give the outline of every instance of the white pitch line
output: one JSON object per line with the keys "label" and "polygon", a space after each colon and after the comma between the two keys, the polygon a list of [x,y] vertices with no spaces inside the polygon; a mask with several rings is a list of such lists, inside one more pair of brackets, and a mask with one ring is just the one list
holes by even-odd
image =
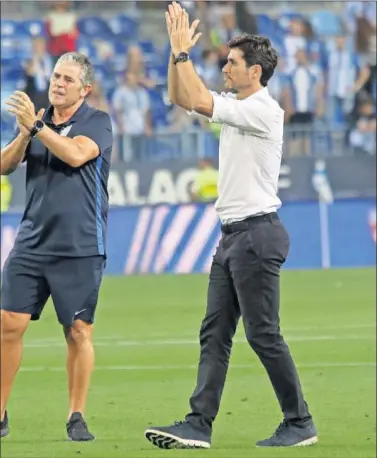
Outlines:
{"label": "white pitch line", "polygon": [[[359,325],[332,325],[304,326],[294,327],[288,326],[282,328],[282,332],[295,332],[318,331],[331,330],[336,331],[356,329],[377,329],[376,324],[363,324]],[[191,339],[195,339],[196,335],[192,333],[180,333],[179,337],[171,334],[154,334],[148,336],[148,340],[153,339],[180,339],[184,338]],[[26,339],[30,343],[48,343],[61,342],[60,337],[48,337],[44,338],[32,339],[34,338]],[[105,341],[124,340],[125,335],[108,335],[99,337],[98,341]],[[94,339],[96,339],[95,334],[94,335]],[[138,337],[139,341],[140,337]]]}
{"label": "white pitch line", "polygon": [[[192,370],[197,369],[198,365],[142,365],[138,366],[134,365],[126,365],[122,366],[99,366],[95,367],[95,371],[153,371],[176,370],[185,370],[189,369]],[[320,362],[318,363],[309,363],[297,364],[297,367],[302,369],[306,368],[310,369],[321,368],[371,367],[376,367],[376,363],[372,362],[348,362],[344,363],[336,362]],[[47,367],[41,366],[29,367],[21,367],[20,371],[27,372],[65,372],[66,370],[65,366],[57,367]],[[263,365],[248,364],[230,364],[230,370],[235,369],[263,369]]]}
{"label": "white pitch line", "polygon": [[[178,339],[156,340],[110,340],[101,339],[93,341],[95,347],[118,347],[122,346],[135,347],[166,346],[179,345],[184,346],[199,345],[199,338],[195,339]],[[372,340],[377,337],[373,335],[367,335],[342,335],[338,336],[330,335],[306,336],[288,336],[284,337],[287,342],[304,342],[325,341],[348,340]],[[65,343],[63,339],[59,341],[38,342],[38,341],[26,343],[23,348],[44,348],[48,349],[54,347],[65,347]],[[247,339],[234,339],[234,344],[243,344],[247,343]]]}

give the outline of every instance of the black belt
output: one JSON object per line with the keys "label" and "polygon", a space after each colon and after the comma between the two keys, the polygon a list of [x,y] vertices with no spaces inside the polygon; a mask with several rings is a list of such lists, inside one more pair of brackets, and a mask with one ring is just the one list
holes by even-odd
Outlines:
{"label": "black belt", "polygon": [[222,224],[221,229],[223,233],[228,234],[236,232],[242,232],[246,231],[262,222],[268,221],[272,222],[274,220],[279,220],[278,214],[276,212],[272,212],[272,213],[254,216],[251,216],[241,221],[234,222],[227,224]]}

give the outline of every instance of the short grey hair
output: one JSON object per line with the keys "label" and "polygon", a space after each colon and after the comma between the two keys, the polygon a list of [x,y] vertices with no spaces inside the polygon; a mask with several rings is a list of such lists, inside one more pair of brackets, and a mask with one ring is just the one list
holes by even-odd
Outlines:
{"label": "short grey hair", "polygon": [[75,62],[80,66],[81,70],[81,81],[83,85],[92,85],[94,78],[94,72],[93,67],[88,57],[83,54],[76,52],[69,52],[64,54],[58,59],[57,64],[64,62]]}

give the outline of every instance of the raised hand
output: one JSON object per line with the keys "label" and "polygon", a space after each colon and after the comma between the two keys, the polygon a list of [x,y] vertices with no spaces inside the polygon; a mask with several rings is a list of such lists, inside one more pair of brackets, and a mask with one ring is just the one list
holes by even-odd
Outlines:
{"label": "raised hand", "polygon": [[180,5],[175,2],[168,6],[168,12],[165,13],[165,15],[168,33],[171,44],[172,46],[172,32],[174,27],[174,34],[175,32],[174,41],[174,45],[176,48],[178,37],[178,35],[182,37],[185,33],[185,43],[184,41],[185,48],[180,50],[173,51],[173,45],[172,48],[173,53],[180,52],[184,51],[189,52],[193,46],[197,43],[200,38],[202,33],[195,34],[197,28],[200,22],[198,19],[194,21],[190,28],[188,14]]}
{"label": "raised hand", "polygon": [[30,132],[34,126],[35,121],[38,119],[35,113],[35,109],[34,105],[27,94],[21,91],[15,91],[9,98],[5,103],[12,108],[7,109],[8,112],[15,114],[17,118],[17,122],[21,131],[21,127],[25,128]]}

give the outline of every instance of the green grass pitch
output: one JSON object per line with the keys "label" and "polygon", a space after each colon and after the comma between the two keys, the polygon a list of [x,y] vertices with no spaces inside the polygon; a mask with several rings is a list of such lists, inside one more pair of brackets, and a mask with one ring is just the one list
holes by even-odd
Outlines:
{"label": "green grass pitch", "polygon": [[96,436],[96,442],[80,444],[66,442],[65,424],[68,407],[65,372],[65,349],[62,332],[57,324],[52,306],[48,305],[40,322],[32,323],[25,337],[25,348],[22,369],[17,378],[9,407],[11,434],[1,442],[1,457],[6,458],[95,458],[156,458],[160,457],[231,458],[251,457],[314,458],[367,458],[376,456],[376,314],[375,269],[308,271],[284,271],[282,275],[282,330],[298,366],[306,398],[318,426],[320,442],[316,446],[304,449],[267,450],[254,448],[255,441],[267,437],[281,420],[278,404],[264,370],[244,339],[242,322],[238,330],[219,416],[214,426],[213,443],[211,450],[164,451],[156,449],[144,439],[144,429],[151,425],[163,425],[183,418],[188,408],[188,399],[194,387],[199,349],[198,332],[205,308],[207,276],[151,276],[106,278],[103,284],[95,327],[96,361],[86,416],[90,429]]}

